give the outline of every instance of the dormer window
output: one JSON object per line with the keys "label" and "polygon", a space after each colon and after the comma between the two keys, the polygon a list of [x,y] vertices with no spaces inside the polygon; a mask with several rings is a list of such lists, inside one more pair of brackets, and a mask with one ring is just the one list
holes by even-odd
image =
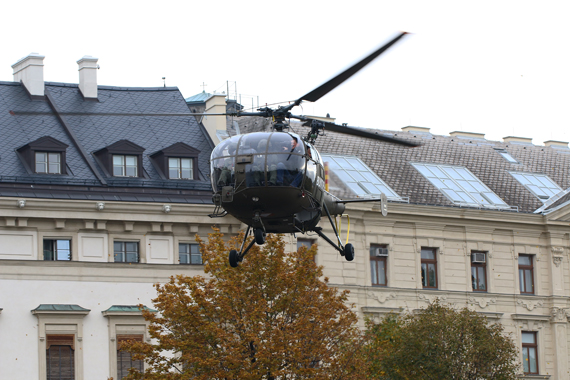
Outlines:
{"label": "dormer window", "polygon": [[17,149],[17,152],[26,170],[31,174],[67,174],[66,167],[66,149],[68,145],[48,136],[45,136]]}
{"label": "dormer window", "polygon": [[197,162],[200,151],[182,142],[179,142],[172,145],[150,155],[152,163],[159,174],[163,179],[177,179],[186,180],[199,179]]}
{"label": "dormer window", "polygon": [[142,177],[143,170],[142,163],[142,155],[144,151],[144,148],[127,140],[121,140],[109,146],[99,150],[93,153],[108,176],[119,177]]}
{"label": "dormer window", "polygon": [[113,155],[113,176],[124,177],[137,177],[138,169],[137,156],[127,155]]}

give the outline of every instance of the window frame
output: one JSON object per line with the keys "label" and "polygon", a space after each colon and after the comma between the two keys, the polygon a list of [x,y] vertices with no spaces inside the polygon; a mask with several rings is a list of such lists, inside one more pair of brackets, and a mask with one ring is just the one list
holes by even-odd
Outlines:
{"label": "window frame", "polygon": [[39,353],[38,357],[39,361],[39,379],[43,380],[47,379],[47,335],[74,335],[74,380],[83,380],[84,376],[83,369],[83,319],[91,311],[76,305],[40,305],[35,309],[31,310],[32,314],[36,315],[38,319],[38,345]]}
{"label": "window frame", "polygon": [[[57,175],[62,174],[62,168],[61,166],[62,162],[61,153],[59,152],[38,151],[34,151],[34,169],[36,174],[44,174]],[[46,154],[46,159],[45,163],[46,171],[38,171],[38,154]],[[50,168],[52,164],[52,161],[50,161],[50,157],[54,155],[57,157],[57,166],[58,172],[50,172]]]}
{"label": "window frame", "polygon": [[[420,268],[421,276],[422,288],[425,289],[434,289],[434,290],[438,289],[439,284],[438,277],[438,272],[437,257],[438,249],[429,247],[421,247],[420,254],[421,264]],[[423,267],[425,263],[426,267],[426,274],[430,273],[429,272],[429,265],[432,264],[434,265],[435,273],[435,286],[428,285],[429,281],[429,277],[424,283]],[[434,255],[434,259],[424,259],[421,255],[424,251],[431,251]]]}
{"label": "window frame", "polygon": [[[178,252],[179,256],[178,259],[178,263],[182,265],[203,265],[203,258],[202,254],[199,249],[199,244],[195,243],[183,242],[179,242],[178,244],[179,248]],[[193,246],[198,247],[198,254],[200,259],[200,263],[193,263],[192,260],[192,256],[197,254],[193,254],[191,249]],[[182,254],[187,254],[188,256],[188,262],[182,262],[181,257]],[[181,252],[181,246],[187,246],[188,248],[188,252]]]}
{"label": "window frame", "polygon": [[[61,347],[69,347],[70,351],[70,356],[71,372],[73,376],[71,380],[75,379],[75,334],[46,334],[46,377],[52,380],[70,380],[70,377],[61,377],[61,368],[59,368],[60,375],[56,377],[49,375],[51,367],[51,360],[52,347],[60,347],[59,354],[61,354]],[[61,338],[65,337],[67,340],[71,340],[71,342],[64,342],[69,344],[50,344],[50,340],[64,340],[62,339],[58,339],[55,337]],[[62,360],[60,355],[60,360],[57,361],[61,364]]]}
{"label": "window frame", "polygon": [[[43,240],[43,261],[72,261],[72,239],[66,238],[48,238],[44,237]],[[59,242],[60,241],[65,241],[69,243],[69,258],[67,259],[61,259],[57,258],[58,256],[57,251],[58,253],[57,242]],[[53,242],[52,243],[52,250],[51,254],[53,255],[51,259],[46,259],[46,252],[45,245],[47,241]]]}
{"label": "window frame", "polygon": [[[116,379],[118,374],[117,351],[117,335],[142,335],[145,342],[151,342],[148,332],[149,322],[145,320],[138,305],[112,305],[109,309],[102,311],[102,315],[108,319],[109,337],[109,363],[110,377]],[[143,306],[145,310],[156,313],[157,311]],[[147,367],[145,363],[143,368]]]}
{"label": "window frame", "polygon": [[[388,249],[388,244],[370,244],[369,253],[370,263],[371,285],[381,287],[388,287],[388,272],[387,268],[388,260],[388,256],[380,256],[372,255],[373,250],[377,248],[384,248]],[[384,283],[380,283],[379,278],[379,262],[383,262]]]}
{"label": "window frame", "polygon": [[[513,171],[509,171],[509,174],[522,186],[530,192],[539,200],[544,203],[551,199],[556,195],[560,193],[563,189],[553,180],[549,176],[545,174],[539,173],[533,173]],[[551,189],[556,189],[559,191],[552,195],[547,198],[543,197],[534,190],[533,191],[533,187],[535,187],[540,191],[547,195],[549,195],[543,190],[546,189],[551,192],[555,192]],[[545,178],[549,181],[557,187],[553,187],[545,186],[543,181],[539,178]],[[539,186],[531,180],[530,180],[524,176],[531,176],[537,181],[543,185]],[[524,183],[520,180],[519,176],[521,176],[530,183]]]}
{"label": "window frame", "polygon": [[[487,266],[488,252],[484,251],[471,251],[471,257],[470,255],[471,265],[471,274],[472,278],[471,281],[472,287],[472,291],[477,292],[488,292],[487,270]],[[476,271],[476,276],[475,281],[476,279],[477,288],[473,287],[473,268],[482,268],[484,277],[484,285],[485,289],[479,289],[479,274],[477,269]],[[481,253],[485,254],[485,263],[474,263],[472,260],[472,255],[475,253]]]}
{"label": "window frame", "polygon": [[[317,244],[317,240],[316,239],[304,238],[297,238],[296,247],[297,245],[297,252],[302,245],[303,245],[307,247],[307,250],[311,248],[313,246],[311,245]],[[313,260],[316,264],[316,253],[313,257]],[[307,244],[302,244],[304,243],[309,243]]]}
{"label": "window frame", "polygon": [[[132,354],[126,351],[120,349],[121,343],[131,340],[142,342],[144,341],[144,333],[139,333],[137,334],[116,334],[116,349],[115,351],[117,363],[116,370],[117,368],[117,379],[121,380],[128,375],[128,370],[133,367],[137,369],[142,372],[144,372],[144,360],[136,360],[136,361],[132,359]],[[123,358],[119,355],[122,353],[128,353],[128,359],[131,363],[131,367],[127,367],[127,373],[122,375],[121,364]],[[133,362],[137,362],[139,368],[134,367],[132,364]]]}
{"label": "window frame", "polygon": [[[168,179],[185,180],[194,180],[194,159],[186,157],[167,157],[168,169]],[[183,170],[182,165],[182,160],[188,160],[190,164],[190,170],[189,168],[190,177],[183,177],[182,174]],[[178,177],[172,177],[171,174],[172,167],[170,164],[171,160],[177,160],[177,165],[176,169],[178,173]]]}
{"label": "window frame", "polygon": [[[519,288],[520,294],[532,295],[536,294],[535,290],[534,267],[534,255],[528,254],[519,254],[517,261],[518,261],[519,284]],[[527,288],[526,278],[527,278],[525,271],[530,271],[531,289],[533,290],[530,292],[524,291],[522,290]],[[524,257],[528,257],[530,260],[530,265],[521,264],[520,261],[521,256]],[[522,270],[522,276],[520,275]]]}
{"label": "window frame", "polygon": [[[385,181],[380,178],[378,174],[363,161],[356,156],[352,155],[326,154],[321,154],[323,165],[327,162],[329,171],[335,174],[338,178],[351,192],[356,194],[357,196],[368,197],[380,196],[383,192],[378,187],[384,187],[386,190],[385,196],[390,200],[403,201],[404,199],[393,190]],[[336,159],[343,159],[352,167],[348,168],[343,167]],[[369,183],[376,188],[380,192],[371,192],[370,188],[366,187],[363,183]],[[359,169],[348,160],[355,160],[358,164],[366,169],[366,170]],[[350,172],[355,172],[366,180],[363,181],[355,177],[356,176]],[[358,194],[356,192],[351,184],[355,184],[362,193]],[[334,165],[339,167],[335,169],[330,163],[330,159],[332,159]],[[369,175],[372,179],[366,177],[362,173]],[[377,181],[378,185],[372,181]],[[350,176],[351,181],[347,181],[348,180]],[[338,174],[342,171],[342,175]]]}
{"label": "window frame", "polygon": [[[538,340],[537,335],[539,334],[535,331],[521,331],[521,353],[522,357],[523,371],[525,375],[539,375],[539,368],[538,345]],[[536,372],[531,372],[530,369],[531,368],[529,350],[534,349],[535,364],[536,368]],[[534,343],[523,343],[523,334],[528,334],[533,336]],[[528,367],[529,372],[524,371],[525,363],[525,349],[527,353],[528,363],[527,367]]]}
{"label": "window frame", "polygon": [[[138,164],[138,159],[139,159],[137,155],[125,154],[112,154],[112,171],[113,177],[123,177],[134,178],[139,177]],[[128,158],[135,158],[135,165],[127,165]],[[127,173],[129,168],[133,168],[133,166],[135,171],[134,175],[128,175]],[[121,158],[122,162],[119,166],[115,162],[115,158]],[[121,168],[122,174],[116,174],[115,171],[116,168]]]}
{"label": "window frame", "polygon": [[[465,166],[446,164],[422,163],[417,162],[415,163],[410,163],[418,172],[444,196],[448,199],[455,205],[462,205],[474,207],[482,207],[496,209],[507,209],[511,207]],[[441,172],[446,178],[438,176],[435,171]],[[451,171],[461,178],[456,178],[448,172]],[[493,197],[502,202],[497,204]],[[459,171],[465,171],[464,175]],[[471,191],[468,187],[472,187]]]}
{"label": "window frame", "polygon": [[[126,240],[122,240],[118,239],[113,241],[113,262],[118,263],[130,263],[128,264],[136,263],[141,263],[140,242],[138,241]],[[127,253],[128,253],[127,249],[126,244],[134,244],[132,243],[136,244],[136,253],[137,261],[127,261]],[[124,250],[120,252],[125,254],[124,255],[124,260],[122,261],[117,261],[117,253],[115,249],[115,244],[118,243],[122,243]]]}

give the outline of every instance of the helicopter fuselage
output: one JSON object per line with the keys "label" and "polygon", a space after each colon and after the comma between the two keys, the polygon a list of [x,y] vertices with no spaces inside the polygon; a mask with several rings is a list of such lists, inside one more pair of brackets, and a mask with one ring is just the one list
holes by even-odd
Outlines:
{"label": "helicopter fuselage", "polygon": [[239,220],[255,229],[259,228],[269,233],[281,233],[304,232],[313,230],[320,219],[325,196],[324,185],[324,170],[322,160],[316,149],[296,134],[283,132],[258,132],[242,135],[237,135],[223,141],[213,151],[211,157],[211,178],[214,195],[214,202]]}

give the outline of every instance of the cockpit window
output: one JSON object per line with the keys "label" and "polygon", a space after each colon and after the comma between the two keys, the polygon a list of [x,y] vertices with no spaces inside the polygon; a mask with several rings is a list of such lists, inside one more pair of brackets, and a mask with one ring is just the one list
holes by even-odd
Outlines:
{"label": "cockpit window", "polygon": [[212,159],[220,157],[229,156],[235,155],[237,144],[241,136],[234,136],[219,143],[213,151],[211,155]]}
{"label": "cockpit window", "polygon": [[238,149],[238,155],[244,155],[260,153],[262,154],[266,152],[267,137],[267,133],[251,133],[253,134],[244,135],[240,141]]}
{"label": "cockpit window", "polygon": [[303,143],[300,136],[294,134],[284,133],[273,133],[269,142],[269,146],[268,153],[285,153],[300,154],[304,154],[304,150]]}

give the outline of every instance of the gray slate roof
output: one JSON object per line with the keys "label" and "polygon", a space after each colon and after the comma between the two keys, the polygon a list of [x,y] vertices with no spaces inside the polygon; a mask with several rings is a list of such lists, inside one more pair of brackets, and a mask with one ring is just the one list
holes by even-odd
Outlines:
{"label": "gray slate roof", "polygon": [[[177,87],[134,88],[98,86],[98,101],[84,100],[76,84],[46,82],[46,93],[50,94],[65,120],[75,134],[79,145],[87,152],[88,158],[106,183],[101,183],[51,108],[46,100],[31,100],[23,86],[14,82],[0,82],[0,127],[2,131],[0,142],[0,196],[8,196],[139,201],[210,203],[211,192],[208,178],[209,170],[208,162],[213,145],[202,125],[192,116],[147,116],[153,113],[188,113],[188,106]],[[68,145],[66,152],[70,172],[66,175],[29,174],[16,154],[15,150],[44,136],[50,136]],[[146,178],[122,178],[106,176],[94,158],[93,153],[124,138],[144,148],[143,163]],[[160,177],[148,156],[177,142],[182,142],[200,151],[198,159],[199,180],[165,180]],[[119,113],[122,115],[103,115],[110,113]],[[84,112],[88,115],[72,115]]]}

